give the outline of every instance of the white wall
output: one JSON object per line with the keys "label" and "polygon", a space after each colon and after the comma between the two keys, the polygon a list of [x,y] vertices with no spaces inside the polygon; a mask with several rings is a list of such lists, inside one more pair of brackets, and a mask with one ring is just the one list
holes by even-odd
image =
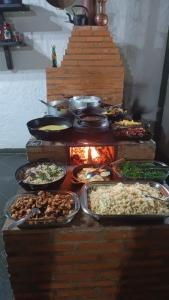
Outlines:
{"label": "white wall", "polygon": [[19,148],[24,147],[30,136],[26,126],[26,122],[34,118],[43,116],[47,109],[37,100],[46,98],[46,90],[45,67],[50,66],[51,47],[54,43],[56,45],[57,57],[59,63],[66,47],[68,38],[71,33],[72,25],[65,23],[67,17],[65,12],[54,8],[45,1],[43,0],[39,0],[29,1],[23,1],[23,3],[32,5],[31,8],[31,12],[12,13],[8,14],[8,19],[14,23],[17,30],[23,32],[25,37],[26,43],[30,46],[25,48],[13,50],[12,52],[14,67],[14,71],[6,71],[6,67],[3,50],[0,54],[0,140],[0,148]]}
{"label": "white wall", "polygon": [[[14,23],[17,30],[23,32],[28,46],[21,49],[13,49],[12,52],[15,70],[11,71],[7,71],[3,51],[0,51],[0,148],[24,148],[29,136],[26,126],[26,122],[34,118],[42,116],[46,109],[37,100],[46,98],[45,68],[50,65],[51,46],[55,44],[59,63],[60,63],[72,29],[72,25],[66,22],[67,20],[66,12],[56,9],[51,6],[44,0],[26,0],[22,2],[31,5],[31,12],[11,13],[7,15],[10,22]],[[125,99],[131,104],[137,97],[141,103],[150,113],[146,117],[154,120],[156,113],[156,106],[158,99],[165,50],[166,36],[168,28],[169,0],[107,0],[107,10],[109,17],[109,28],[113,35],[115,41],[121,49],[121,53],[126,67],[125,94]]]}

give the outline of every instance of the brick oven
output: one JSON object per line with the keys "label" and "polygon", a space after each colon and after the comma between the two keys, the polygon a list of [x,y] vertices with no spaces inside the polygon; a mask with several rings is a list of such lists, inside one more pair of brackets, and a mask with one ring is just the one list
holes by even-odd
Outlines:
{"label": "brick oven", "polygon": [[[124,67],[121,59],[119,50],[115,44],[106,26],[74,26],[73,30],[69,39],[68,46],[63,57],[63,60],[59,68],[50,68],[46,69],[47,98],[49,102],[56,99],[61,99],[63,96],[68,97],[74,95],[95,95],[101,97],[104,102],[111,104],[119,104],[123,102],[124,72]],[[36,160],[40,158],[49,158],[60,161],[67,164],[76,164],[93,162],[100,163],[105,163],[123,157],[127,159],[134,159],[153,160],[155,155],[155,143],[152,141],[143,142],[127,141],[116,141],[113,137],[111,132],[104,134],[99,134],[91,136],[88,134],[76,134],[74,131],[70,137],[64,140],[53,142],[30,140],[26,145],[28,161]]]}

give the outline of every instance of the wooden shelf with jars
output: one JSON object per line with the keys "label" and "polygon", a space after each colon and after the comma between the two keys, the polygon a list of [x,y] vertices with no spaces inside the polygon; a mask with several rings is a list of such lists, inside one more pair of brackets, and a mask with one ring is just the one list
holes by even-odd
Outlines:
{"label": "wooden shelf with jars", "polygon": [[4,36],[4,39],[3,36],[1,36],[5,33],[1,31],[5,30],[3,29],[3,24],[6,23],[7,25],[4,14],[6,12],[28,11],[30,10],[30,9],[28,5],[20,4],[0,4],[0,47],[3,47],[5,55],[7,68],[10,70],[14,69],[13,68],[13,62],[11,52],[11,47],[16,47],[23,46],[25,45],[23,41],[19,40],[19,38],[17,35],[13,36],[12,36],[12,30],[6,29],[8,33],[7,34],[11,35],[8,38]]}

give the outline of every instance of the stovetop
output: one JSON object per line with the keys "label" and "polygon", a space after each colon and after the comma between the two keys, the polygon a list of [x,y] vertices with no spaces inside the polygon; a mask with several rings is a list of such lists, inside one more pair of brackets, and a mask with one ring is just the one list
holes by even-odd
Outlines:
{"label": "stovetop", "polygon": [[[118,144],[121,142],[128,142],[126,141],[120,141],[114,138],[111,130],[103,133],[91,134],[90,135],[86,133],[80,133],[73,131],[72,132],[69,136],[63,137],[54,141],[46,141],[38,140],[34,138],[30,140],[27,144],[27,146],[34,147],[42,145],[52,145],[63,144],[69,147],[73,147],[77,146],[81,147],[90,145],[91,146],[104,146]],[[146,141],[132,141],[135,143],[146,143]],[[130,143],[132,143],[131,140]]]}

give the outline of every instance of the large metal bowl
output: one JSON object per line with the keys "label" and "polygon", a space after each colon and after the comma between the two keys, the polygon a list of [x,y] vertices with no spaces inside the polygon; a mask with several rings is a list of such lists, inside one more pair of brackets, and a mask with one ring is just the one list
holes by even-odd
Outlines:
{"label": "large metal bowl", "polygon": [[75,96],[69,99],[69,106],[71,110],[81,110],[85,109],[92,108],[100,107],[101,103],[101,98],[96,96]]}

